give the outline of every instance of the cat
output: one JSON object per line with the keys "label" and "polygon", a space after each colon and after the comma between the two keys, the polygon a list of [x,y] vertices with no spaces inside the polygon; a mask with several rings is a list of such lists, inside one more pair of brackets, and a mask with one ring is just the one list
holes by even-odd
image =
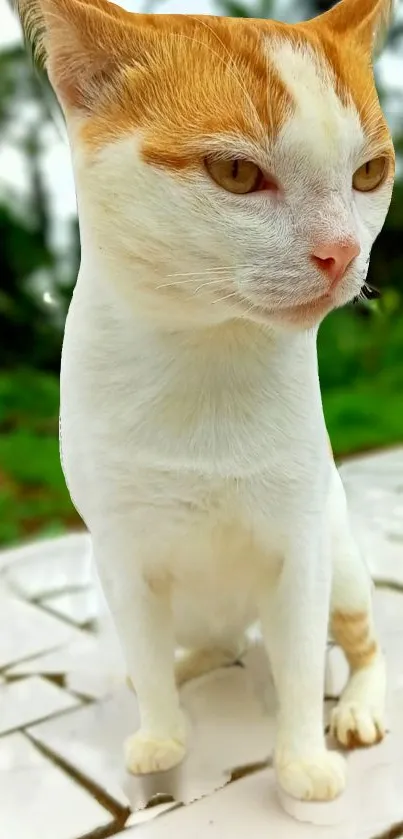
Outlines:
{"label": "cat", "polygon": [[318,378],[316,341],[318,326],[327,313],[355,298],[364,287],[371,247],[386,218],[394,176],[394,150],[376,93],[371,63],[392,13],[389,0],[344,0],[320,17],[294,26],[271,21],[196,16],[132,14],[104,0],[20,0],[20,15],[63,108],[72,151],[82,243],[81,266],[65,328],[61,375],[61,444],[63,468],[71,497],[90,530],[95,559],[138,698],[142,727],[125,744],[126,767],[135,774],[168,770],[186,755],[187,727],[180,705],[173,661],[176,644],[189,650],[177,678],[186,679],[236,659],[243,650],[246,629],[258,619],[273,671],[279,703],[274,763],[279,784],[286,793],[301,800],[334,800],[346,784],[345,760],[325,745],[323,719],[325,651],[328,628],[348,659],[351,675],[330,723],[333,735],[343,747],[375,744],[384,737],[385,664],[374,626],[370,577],[351,533],[344,491],[328,444]]}

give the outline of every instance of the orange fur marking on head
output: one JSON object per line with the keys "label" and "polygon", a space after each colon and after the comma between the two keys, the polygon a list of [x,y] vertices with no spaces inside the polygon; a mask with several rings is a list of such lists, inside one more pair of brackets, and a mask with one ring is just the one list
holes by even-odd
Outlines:
{"label": "orange fur marking on head", "polygon": [[50,77],[66,113],[80,112],[85,116],[80,137],[87,147],[96,150],[111,141],[137,129],[141,129],[143,158],[148,162],[175,170],[188,170],[200,165],[206,143],[220,134],[244,138],[260,146],[277,135],[284,122],[293,112],[294,102],[270,60],[266,44],[272,38],[287,39],[299,47],[308,45],[334,73],[337,94],[343,103],[355,102],[372,149],[379,148],[393,160],[393,152],[388,130],[378,102],[371,65],[374,44],[390,12],[391,0],[344,0],[326,14],[305,23],[290,25],[271,21],[186,15],[147,15],[130,13],[104,0],[19,0],[20,13],[28,33],[39,42],[38,52],[43,55]]}
{"label": "orange fur marking on head", "polygon": [[262,35],[257,26],[243,21],[182,16],[143,16],[142,22],[137,15],[136,28],[140,25],[148,51],[146,67],[127,65],[119,80],[118,95],[94,116],[83,129],[82,136],[85,143],[95,148],[118,135],[141,127],[144,139],[142,151],[144,159],[151,163],[179,170],[198,166],[206,141],[216,136],[241,137],[262,145],[268,136],[275,137],[284,120],[292,111],[292,101],[276,72],[269,64],[262,47]]}

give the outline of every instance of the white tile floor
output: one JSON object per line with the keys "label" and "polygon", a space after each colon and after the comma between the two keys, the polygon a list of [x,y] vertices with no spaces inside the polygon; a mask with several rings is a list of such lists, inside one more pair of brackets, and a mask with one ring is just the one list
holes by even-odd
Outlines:
{"label": "white tile floor", "polygon": [[41,754],[23,733],[16,733],[0,739],[0,815],[1,835],[8,839],[71,839],[83,836],[113,823],[113,816],[66,773]]}
{"label": "white tile floor", "polygon": [[[251,651],[243,668],[232,668],[186,686],[181,696],[194,727],[189,757],[178,771],[140,782],[128,778],[122,770],[121,740],[136,724],[137,709],[134,697],[124,686],[124,667],[109,627],[93,628],[99,602],[91,578],[88,536],[75,535],[0,554],[0,837],[10,839],[87,839],[114,836],[159,839],[182,836],[243,839],[247,833],[255,839],[271,836],[281,839],[375,839],[403,835],[403,449],[349,461],[342,469],[355,527],[378,587],[375,594],[376,610],[389,668],[389,737],[377,748],[350,754],[348,793],[332,805],[302,805],[278,799],[270,757],[274,728],[272,687],[262,690],[264,667],[259,649]],[[345,679],[346,665],[336,648],[329,655],[328,696],[337,696]],[[180,807],[172,803],[134,812],[159,792],[190,804]],[[229,784],[234,769],[243,777]]]}
{"label": "white tile floor", "polygon": [[38,607],[8,595],[3,592],[0,596],[0,669],[39,654],[62,647],[77,637],[77,631],[67,624],[57,620]]}
{"label": "white tile floor", "polygon": [[38,721],[74,708],[79,704],[78,698],[66,692],[53,683],[38,676],[33,676],[29,678],[3,684],[0,688],[0,735],[17,729],[21,729]]}
{"label": "white tile floor", "polygon": [[57,615],[70,621],[80,627],[84,627],[91,624],[96,620],[98,612],[98,601],[97,592],[92,588],[88,588],[82,590],[59,594],[43,600],[43,605]]}

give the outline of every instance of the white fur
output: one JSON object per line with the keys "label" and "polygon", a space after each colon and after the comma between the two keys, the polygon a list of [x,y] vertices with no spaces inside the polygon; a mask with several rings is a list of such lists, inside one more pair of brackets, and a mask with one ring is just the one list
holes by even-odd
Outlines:
{"label": "white fur", "polygon": [[[356,113],[340,105],[328,81],[318,83],[318,101],[307,92],[316,79],[311,55],[293,57],[280,49],[276,59],[286,81],[302,102],[271,150],[260,149],[270,171],[283,183],[286,199],[264,194],[240,198],[222,193],[204,174],[184,181],[142,163],[137,150],[142,138],[125,138],[91,158],[80,148],[74,123],[71,127],[82,234],[82,265],[66,325],[61,378],[61,416],[63,467],[72,497],[90,529],[99,572],[118,630],[141,710],[141,731],[126,746],[128,768],[137,773],[169,768],[184,756],[186,733],[174,677],[174,647],[178,643],[191,649],[238,651],[248,625],[260,618],[273,668],[280,702],[276,762],[281,785],[299,798],[333,798],[345,785],[342,758],[325,750],[322,715],[325,649],[331,596],[332,560],[334,575],[332,609],[370,611],[370,583],[350,535],[343,490],[329,453],[318,381],[315,330],[288,329],[278,311],[323,294],[323,278],[308,261],[313,239],[337,232],[358,236],[363,254],[338,291],[340,303],[359,292],[371,243],[383,222],[389,199],[387,188],[358,202],[350,186],[364,140]],[[381,660],[342,703],[336,730],[343,727],[355,700],[372,717],[371,689],[376,693],[376,715],[382,715],[384,681]],[[319,156],[316,137],[336,129],[338,142]],[[303,104],[309,104],[312,129],[307,131]],[[298,82],[306,66],[306,86]],[[247,308],[258,300],[261,310]]]}

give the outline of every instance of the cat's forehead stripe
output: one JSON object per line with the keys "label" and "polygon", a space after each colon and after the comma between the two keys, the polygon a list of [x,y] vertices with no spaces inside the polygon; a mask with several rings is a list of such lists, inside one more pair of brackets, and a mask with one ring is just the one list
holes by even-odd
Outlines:
{"label": "cat's forehead stripe", "polygon": [[357,155],[363,146],[365,139],[358,112],[351,97],[346,91],[341,95],[334,71],[324,56],[319,54],[310,43],[302,41],[298,42],[282,39],[268,39],[267,48],[270,59],[294,101],[294,110],[284,128],[282,140],[286,142],[289,152],[300,153],[311,161],[313,166],[329,168],[333,164],[337,166],[344,163],[348,155]]}
{"label": "cat's forehead stripe", "polygon": [[374,82],[372,65],[367,53],[361,50],[354,39],[343,38],[339,39],[332,34],[322,30],[319,17],[310,23],[309,29],[303,24],[294,28],[292,39],[306,55],[316,56],[314,63],[318,72],[329,79],[329,93],[331,97],[334,93],[341,104],[352,113],[356,111],[365,137],[370,139],[375,150],[377,146],[386,146],[391,144],[388,128],[380,107]]}

